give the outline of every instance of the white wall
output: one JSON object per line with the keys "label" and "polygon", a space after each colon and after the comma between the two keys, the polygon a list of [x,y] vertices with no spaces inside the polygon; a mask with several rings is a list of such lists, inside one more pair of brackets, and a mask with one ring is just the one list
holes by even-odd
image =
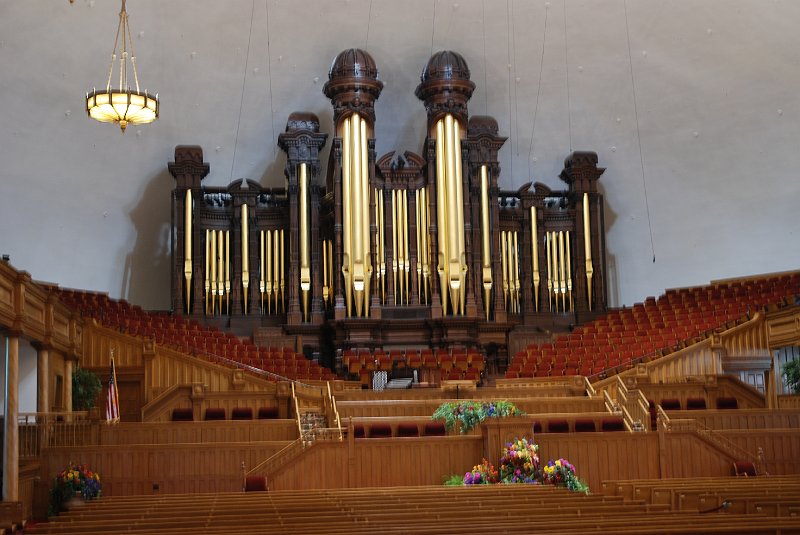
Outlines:
{"label": "white wall", "polygon": [[495,115],[508,141],[502,152],[502,185],[511,189],[531,180],[561,189],[557,175],[570,149],[595,150],[607,171],[601,181],[606,198],[607,242],[615,303],[628,304],[669,287],[702,284],[712,279],[799,268],[800,254],[796,232],[800,126],[800,3],[792,0],[698,0],[691,2],[655,0],[460,0],[454,1],[414,0],[131,0],[128,4],[142,86],[161,95],[162,117],[152,125],[130,128],[126,134],[89,120],[83,110],[83,93],[104,84],[120,5],[111,0],[8,0],[0,4],[0,229],[0,253],[10,254],[12,265],[63,286],[105,291],[152,309],[169,307],[169,205],[173,180],[165,170],[176,144],[201,144],[212,170],[205,184],[225,185],[235,178],[250,177],[266,186],[282,184],[284,159],[274,144],[290,112],[303,109],[318,114],[330,134],[332,112],[322,90],[332,58],[345,47],[366,47],[378,64],[386,88],[376,106],[378,155],[394,149],[420,151],[426,114],[413,93],[430,52],[449,47],[464,54],[477,87],[470,106],[471,113]]}
{"label": "white wall", "polygon": [[[26,339],[20,338],[19,343],[19,370],[18,411],[22,413],[37,412],[37,352]],[[6,338],[0,336],[0,415],[5,415],[5,404],[4,400],[5,394]]]}

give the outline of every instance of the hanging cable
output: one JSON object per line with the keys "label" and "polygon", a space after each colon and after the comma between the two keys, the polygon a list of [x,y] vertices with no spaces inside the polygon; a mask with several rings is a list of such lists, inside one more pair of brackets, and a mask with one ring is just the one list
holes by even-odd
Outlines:
{"label": "hanging cable", "polygon": [[625,15],[627,42],[629,57],[629,66],[633,97],[634,113],[636,125],[636,135],[640,159],[640,164],[644,196],[651,246],[652,258],[652,262],[656,263],[656,256],[654,248],[654,244],[651,220],[645,174],[645,169],[643,161],[643,155],[640,132],[640,125],[638,115],[638,108],[634,75],[633,70],[629,28],[627,6],[627,0],[624,0],[623,3]]}
{"label": "hanging cable", "polygon": [[373,4],[373,0],[370,0],[369,6],[367,30],[365,43],[364,50],[368,52],[368,46],[370,34],[371,20],[371,16]]}
{"label": "hanging cable", "polygon": [[514,93],[515,139],[516,155],[518,160],[519,154],[519,124],[518,101],[518,92],[516,72],[516,34],[515,30],[516,24],[515,25],[516,19],[514,5],[514,0],[511,0],[511,28],[512,46],[511,48],[513,56],[512,65],[513,65],[515,86]]}
{"label": "hanging cable", "polygon": [[565,62],[566,82],[567,96],[568,118],[569,149],[570,154],[572,151],[572,143],[571,120],[571,111],[570,92],[569,73],[568,50],[567,21],[567,15],[566,0],[563,4],[564,8],[564,30],[565,52]]}
{"label": "hanging cable", "polygon": [[255,0],[252,0],[252,2],[248,40],[243,76],[239,112],[237,120],[233,154],[230,173],[230,181],[232,181],[238,143],[238,138],[243,106],[245,88],[246,84],[247,71],[249,60],[249,56],[252,34],[255,5]]}
{"label": "hanging cable", "polygon": [[265,0],[266,18],[267,48],[267,69],[269,93],[270,109],[270,120],[272,135],[273,160],[277,151],[276,135],[274,121],[273,90],[272,86],[271,69],[270,35],[269,26],[270,21],[269,12],[269,0]]}
{"label": "hanging cable", "polygon": [[434,44],[436,13],[436,5],[438,2],[438,0],[433,0],[433,15],[432,20],[431,43],[430,52],[429,56],[433,55]]}
{"label": "hanging cable", "polygon": [[485,0],[482,0],[482,19],[483,41],[483,53],[484,81],[483,91],[484,97],[484,106],[485,110],[483,114],[488,115],[488,77],[487,72],[488,68],[487,64],[486,43],[486,30],[485,7]]}
{"label": "hanging cable", "polygon": [[[512,78],[515,78],[516,69],[515,62],[515,54],[512,48],[513,30],[511,19],[511,12],[513,5],[513,0],[507,0],[507,54],[508,88],[509,106],[508,110],[509,118],[509,129],[511,129],[512,115],[512,88],[515,84],[512,82]],[[514,175],[513,171],[514,163],[514,147],[516,136],[511,141],[510,173],[513,178]],[[514,100],[516,100],[516,90],[514,90]]]}
{"label": "hanging cable", "polygon": [[534,142],[535,128],[538,112],[539,102],[539,98],[541,90],[542,77],[543,73],[543,65],[545,50],[549,9],[550,8],[545,7],[545,13],[542,46],[539,75],[535,104],[534,115],[532,123],[532,127],[531,138],[528,157],[528,176],[530,179],[531,171],[531,161]]}

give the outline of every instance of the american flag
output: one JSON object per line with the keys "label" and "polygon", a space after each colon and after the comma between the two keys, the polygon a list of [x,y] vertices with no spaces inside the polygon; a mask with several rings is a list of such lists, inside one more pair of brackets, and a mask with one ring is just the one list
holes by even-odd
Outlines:
{"label": "american flag", "polygon": [[119,405],[115,366],[114,361],[112,356],[111,361],[111,365],[106,403],[106,419],[107,423],[114,423],[119,422]]}

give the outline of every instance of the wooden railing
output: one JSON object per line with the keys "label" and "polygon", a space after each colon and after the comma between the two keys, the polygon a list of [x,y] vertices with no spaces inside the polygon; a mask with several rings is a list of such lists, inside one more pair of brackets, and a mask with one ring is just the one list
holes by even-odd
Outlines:
{"label": "wooden railing", "polygon": [[341,440],[343,436],[340,417],[336,405],[336,400],[332,393],[330,382],[327,382],[326,415],[329,424],[335,424],[335,426],[339,431],[339,439]]}
{"label": "wooden railing", "polygon": [[50,447],[71,447],[95,445],[99,443],[99,431],[95,422],[89,420],[86,412],[56,412],[52,413],[20,413],[18,418],[19,440],[19,459],[28,459],[38,457],[43,449]]}
{"label": "wooden railing", "polygon": [[760,462],[757,456],[738,446],[719,433],[703,425],[695,419],[686,418],[684,419],[671,419],[659,404],[657,407],[657,419],[659,430],[666,432],[684,432],[692,434],[703,440],[723,454],[729,457],[732,461],[741,460],[746,460],[756,464]]}

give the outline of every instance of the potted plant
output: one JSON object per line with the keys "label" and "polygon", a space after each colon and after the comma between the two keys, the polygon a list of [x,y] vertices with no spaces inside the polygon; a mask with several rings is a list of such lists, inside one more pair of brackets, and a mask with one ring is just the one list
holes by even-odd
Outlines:
{"label": "potted plant", "polygon": [[97,375],[83,368],[78,368],[74,370],[72,378],[72,411],[88,411],[94,407],[96,399],[102,389],[102,385]]}

